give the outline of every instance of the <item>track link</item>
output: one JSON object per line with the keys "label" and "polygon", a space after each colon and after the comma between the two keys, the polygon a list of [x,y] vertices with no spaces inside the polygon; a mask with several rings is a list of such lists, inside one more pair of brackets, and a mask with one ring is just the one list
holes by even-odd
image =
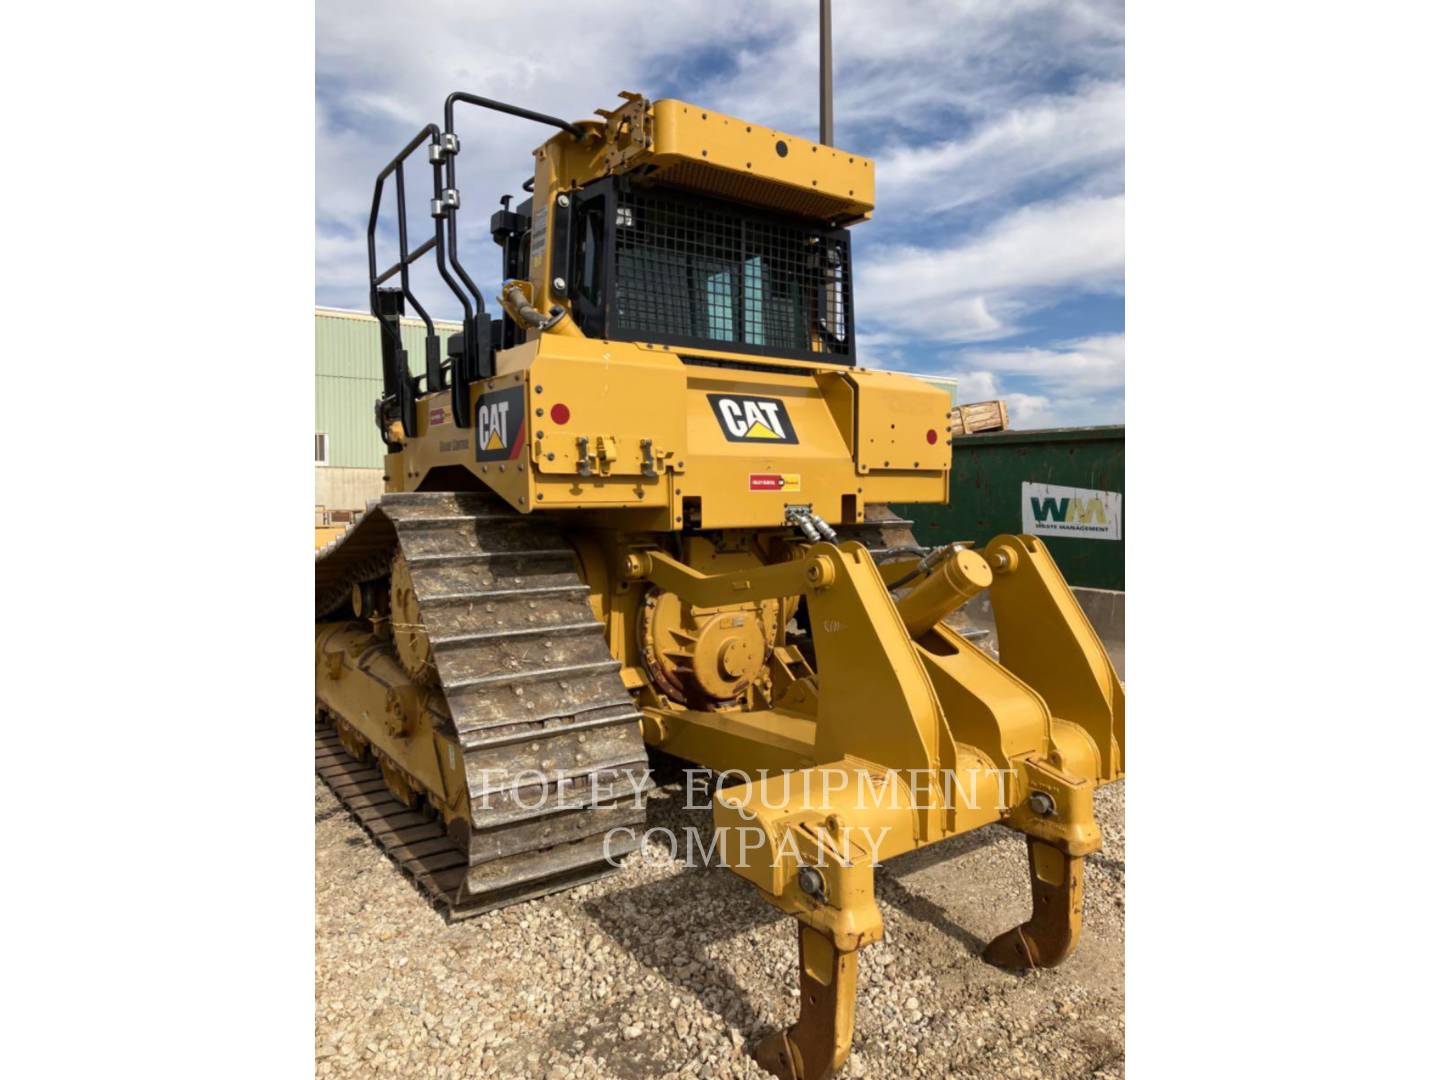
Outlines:
{"label": "track link", "polygon": [[601,624],[595,619],[571,549],[557,528],[518,514],[492,495],[466,493],[391,493],[374,503],[347,533],[316,555],[316,620],[342,618],[352,584],[385,577],[397,544],[410,572],[439,678],[464,764],[471,805],[468,828],[428,823],[387,792],[378,769],[348,757],[327,724],[317,728],[317,771],[338,797],[425,891],[445,903],[452,917],[468,916],[578,884],[608,873],[639,841],[610,830],[643,823],[648,763],[633,700],[621,681]]}

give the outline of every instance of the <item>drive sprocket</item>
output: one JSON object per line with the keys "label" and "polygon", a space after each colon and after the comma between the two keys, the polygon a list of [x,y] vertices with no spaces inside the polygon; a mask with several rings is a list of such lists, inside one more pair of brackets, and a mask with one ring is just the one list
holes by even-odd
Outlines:
{"label": "drive sprocket", "polygon": [[401,551],[397,549],[390,568],[390,610],[392,639],[397,657],[403,669],[417,685],[426,686],[436,685],[438,677],[431,643],[423,621],[419,603],[408,563]]}

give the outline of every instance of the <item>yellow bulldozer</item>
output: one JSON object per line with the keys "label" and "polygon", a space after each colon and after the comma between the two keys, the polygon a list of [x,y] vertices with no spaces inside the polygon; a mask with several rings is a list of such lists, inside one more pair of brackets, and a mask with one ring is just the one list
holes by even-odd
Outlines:
{"label": "yellow bulldozer", "polygon": [[[384,389],[375,414],[385,449],[385,494],[316,557],[317,772],[401,867],[457,919],[603,876],[641,844],[652,757],[714,770],[714,850],[798,926],[800,1018],[758,1046],[758,1060],[778,1077],[820,1080],[844,1065],[853,1032],[858,952],[883,935],[872,875],[876,863],[998,821],[1027,835],[1034,914],[988,946],[986,960],[1015,968],[1054,966],[1073,949],[1081,927],[1083,858],[1101,845],[1091,806],[1095,787],[1123,776],[1124,691],[1105,651],[1041,541],[1017,534],[923,550],[890,505],[948,500],[951,461],[947,394],[908,375],[858,367],[849,228],[872,216],[875,180],[872,160],[692,104],[622,93],[619,106],[575,123],[458,91],[376,178],[369,230],[370,302],[380,328]],[[495,317],[460,259],[457,106],[489,109],[558,129],[538,150],[523,202],[504,199],[489,221],[503,267]],[[411,272],[429,260],[463,312],[463,331],[442,341],[412,287]],[[998,661],[948,624],[946,617],[987,588],[995,615]],[[406,163],[428,198],[433,231],[416,244],[406,232]],[[407,308],[428,324],[424,361],[406,356],[397,322]],[[379,260],[378,222],[392,218],[398,258]]]}

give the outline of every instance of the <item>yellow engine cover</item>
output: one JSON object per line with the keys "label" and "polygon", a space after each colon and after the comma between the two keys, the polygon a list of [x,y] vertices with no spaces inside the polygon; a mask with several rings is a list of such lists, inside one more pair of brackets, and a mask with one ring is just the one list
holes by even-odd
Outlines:
{"label": "yellow engine cover", "polygon": [[432,469],[467,469],[521,512],[589,511],[599,515],[589,523],[635,530],[784,528],[786,505],[803,503],[832,524],[859,523],[866,503],[946,502],[951,462],[947,392],[905,374],[776,360],[768,370],[728,369],[695,362],[721,354],[547,333],[538,340],[497,354],[498,375],[472,385],[474,426],[458,429],[450,415],[448,392],[421,399],[417,437],[387,459],[387,490],[414,490]]}

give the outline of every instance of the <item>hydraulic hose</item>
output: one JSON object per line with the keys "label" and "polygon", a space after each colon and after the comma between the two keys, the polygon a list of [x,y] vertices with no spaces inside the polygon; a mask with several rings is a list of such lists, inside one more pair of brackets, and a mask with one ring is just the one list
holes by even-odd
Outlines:
{"label": "hydraulic hose", "polygon": [[564,309],[558,305],[552,306],[548,318],[532,305],[523,290],[518,283],[509,283],[503,291],[503,299],[499,298],[502,307],[511,308],[532,328],[543,331],[551,328],[565,315]]}

